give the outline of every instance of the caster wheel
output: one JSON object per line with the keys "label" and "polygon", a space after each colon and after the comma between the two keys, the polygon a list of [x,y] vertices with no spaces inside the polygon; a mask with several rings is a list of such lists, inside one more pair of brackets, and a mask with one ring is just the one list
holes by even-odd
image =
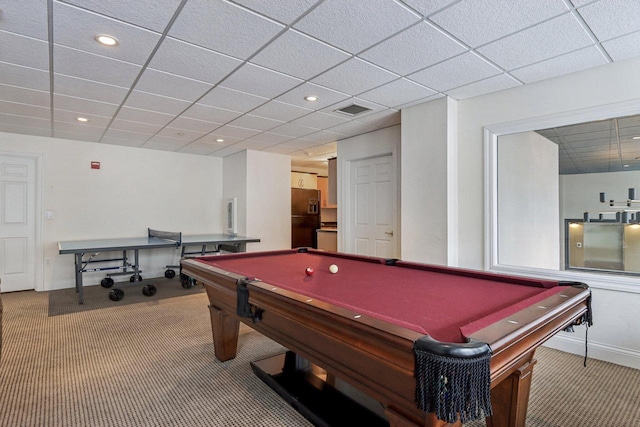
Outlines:
{"label": "caster wheel", "polygon": [[195,285],[195,281],[194,279],[190,277],[186,277],[181,280],[181,284],[183,288],[187,289],[191,288]]}
{"label": "caster wheel", "polygon": [[164,274],[165,278],[170,279],[174,278],[176,275],[176,274],[175,270],[169,269],[167,270],[166,270]]}
{"label": "caster wheel", "polygon": [[131,276],[129,280],[131,281],[129,282],[142,281],[142,279],[141,275],[138,274],[138,275],[135,274]]}
{"label": "caster wheel", "polygon": [[112,278],[107,277],[107,278],[102,279],[101,283],[100,283],[102,287],[107,288],[113,287],[114,281]]}
{"label": "caster wheel", "polygon": [[109,299],[113,301],[121,301],[124,296],[124,291],[118,288],[115,288],[111,290],[109,294]]}
{"label": "caster wheel", "polygon": [[155,286],[153,285],[145,285],[142,290],[143,295],[147,296],[148,297],[153,296],[156,292],[157,290]]}

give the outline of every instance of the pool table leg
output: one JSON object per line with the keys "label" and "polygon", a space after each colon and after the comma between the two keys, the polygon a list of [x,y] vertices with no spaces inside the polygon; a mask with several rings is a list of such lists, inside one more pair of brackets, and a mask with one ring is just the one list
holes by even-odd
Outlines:
{"label": "pool table leg", "polygon": [[236,357],[240,323],[238,319],[233,316],[228,315],[221,310],[213,306],[209,305],[214,345],[214,350],[216,358],[221,361],[227,361]]}
{"label": "pool table leg", "polygon": [[487,418],[487,427],[525,427],[530,388],[532,380],[533,367],[537,361],[533,357],[491,390],[492,403],[493,409],[493,416]]}

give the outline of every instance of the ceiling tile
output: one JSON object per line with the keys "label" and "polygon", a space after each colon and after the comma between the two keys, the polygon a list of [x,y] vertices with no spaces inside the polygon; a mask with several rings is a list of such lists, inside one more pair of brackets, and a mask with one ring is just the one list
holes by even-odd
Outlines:
{"label": "ceiling tile", "polygon": [[35,90],[0,84],[0,100],[12,102],[17,102],[45,107],[50,107],[50,96],[48,92]]}
{"label": "ceiling tile", "polygon": [[283,122],[289,122],[312,112],[314,110],[307,109],[277,101],[270,101],[252,111],[251,114],[254,115],[282,121]]}
{"label": "ceiling tile", "polygon": [[288,136],[292,138],[297,138],[313,133],[317,131],[317,129],[287,123],[277,127],[270,130],[270,133],[273,133],[281,135]]}
{"label": "ceiling tile", "polygon": [[163,42],[151,61],[149,67],[189,78],[211,83],[217,83],[240,65],[242,61],[226,55],[169,37],[167,37]]}
{"label": "ceiling tile", "polygon": [[199,132],[192,130],[179,129],[171,126],[167,126],[158,132],[156,136],[162,136],[189,141],[195,140],[205,135],[206,132]]}
{"label": "ceiling tile", "polygon": [[432,25],[424,21],[412,27],[370,49],[358,56],[386,69],[402,75],[406,75],[462,53],[468,49],[443,33]]}
{"label": "ceiling tile", "polygon": [[3,84],[38,90],[45,91],[49,91],[49,73],[45,71],[30,68],[6,63],[0,63],[0,74]]}
{"label": "ceiling tile", "polygon": [[317,141],[310,140],[301,138],[286,142],[286,146],[295,147],[296,151],[306,149],[320,145]]}
{"label": "ceiling tile", "polygon": [[420,0],[404,0],[403,2],[414,9],[419,13],[424,16],[428,16],[448,6],[453,3],[456,3],[457,0],[432,0],[428,1]]}
{"label": "ceiling tile", "polygon": [[323,129],[338,125],[350,121],[350,119],[346,117],[340,117],[333,115],[321,112],[313,112],[313,113],[297,119],[291,122],[293,124],[312,128]]}
{"label": "ceiling tile", "polygon": [[299,17],[318,1],[316,0],[296,0],[294,3],[289,0],[235,0],[235,2],[285,24],[289,24]]}
{"label": "ceiling tile", "polygon": [[140,71],[142,67],[129,63],[65,47],[58,45],[54,45],[54,72],[70,76],[128,88],[133,82]]}
{"label": "ceiling tile", "polygon": [[301,33],[290,29],[275,40],[253,58],[251,62],[298,78],[309,79],[351,57],[351,55]]}
{"label": "ceiling tile", "polygon": [[640,126],[640,115],[636,115],[634,116],[623,117],[618,119],[617,120],[619,128],[632,127]]}
{"label": "ceiling tile", "polygon": [[[120,140],[131,141],[135,141],[140,145],[150,138],[154,133],[144,133],[132,131],[123,130],[114,128],[113,125],[107,130],[103,139],[110,138],[115,138]],[[117,120],[113,122],[115,123]]]}
{"label": "ceiling tile", "polygon": [[176,151],[189,143],[189,141],[181,139],[173,138],[165,136],[156,135],[146,142],[142,147],[145,148],[154,149],[164,151]]}
{"label": "ceiling tile", "polygon": [[69,111],[74,111],[78,113],[110,117],[114,115],[119,105],[100,102],[79,98],[57,94],[54,97],[54,108]]}
{"label": "ceiling tile", "polygon": [[162,129],[162,125],[158,125],[138,122],[128,121],[130,120],[115,119],[110,126],[109,130],[121,130],[130,132],[134,132],[138,134],[144,134],[144,137],[141,135],[137,138],[145,140],[147,139]]}
{"label": "ceiling tile", "polygon": [[369,132],[375,130],[376,126],[372,124],[354,120],[349,122],[327,129],[327,131],[346,135],[353,136]]}
{"label": "ceiling tile", "polygon": [[126,101],[125,105],[129,107],[137,108],[151,111],[155,111],[168,114],[177,115],[187,109],[192,104],[189,102],[177,99],[135,90],[130,93],[130,94]]}
{"label": "ceiling tile", "polygon": [[221,147],[217,146],[213,146],[210,144],[195,142],[193,142],[180,148],[178,151],[183,153],[199,155],[208,155],[212,153]]}
{"label": "ceiling tile", "polygon": [[259,134],[247,139],[247,141],[253,141],[258,142],[264,144],[270,145],[279,144],[293,139],[284,135],[280,135],[267,132]]}
{"label": "ceiling tile", "polygon": [[265,98],[223,87],[224,86],[217,86],[198,101],[199,103],[224,109],[240,112],[247,112],[268,101],[270,98]]}
{"label": "ceiling tile", "polygon": [[174,116],[166,114],[128,107],[125,106],[121,108],[117,116],[118,119],[164,126],[172,120]]}
{"label": "ceiling tile", "polygon": [[7,31],[36,38],[42,40],[48,40],[48,29],[47,10],[46,6],[42,0],[24,0],[16,1],[14,0],[2,2],[1,9],[2,19],[0,19],[0,30]]}
{"label": "ceiling tile", "polygon": [[288,154],[296,151],[300,148],[288,146],[283,144],[278,144],[273,146],[265,148],[263,151],[274,153],[283,154]]}
{"label": "ceiling tile", "polygon": [[246,59],[253,54],[267,42],[286,27],[231,3],[218,0],[190,0],[185,6],[169,32],[171,36],[223,53],[243,59]]}
{"label": "ceiling tile", "polygon": [[626,34],[638,31],[640,30],[640,2],[637,0],[607,0],[592,3],[578,9],[578,11],[593,32],[600,41],[605,41]]}
{"label": "ceiling tile", "polygon": [[640,31],[601,43],[603,48],[604,48],[614,61],[618,61],[638,56],[640,56]]}
{"label": "ceiling tile", "polygon": [[275,145],[277,145],[273,143],[263,142],[248,139],[243,141],[242,141],[235,145],[234,144],[234,148],[238,148],[256,150],[262,150],[271,146]]}
{"label": "ceiling tile", "polygon": [[[54,24],[53,29],[54,40],[56,44],[131,63],[143,65],[155,47],[160,38],[160,34],[85,10],[59,2],[54,2]],[[105,46],[97,42],[94,37],[100,34],[105,34],[115,37],[120,43],[116,46]]]}
{"label": "ceiling tile", "polygon": [[86,124],[63,122],[54,121],[54,137],[63,138],[76,139],[83,140],[83,137],[92,142],[97,142],[104,132],[105,128],[92,126]]}
{"label": "ceiling tile", "polygon": [[390,107],[394,107],[435,94],[434,91],[406,79],[399,79],[362,94],[358,97]]}
{"label": "ceiling tile", "polygon": [[130,0],[110,0],[106,2],[103,0],[65,0],[66,3],[70,3],[92,11],[112,17],[131,24],[137,25],[160,32],[163,32],[168,23],[180,4],[182,0],[137,0],[133,2]]}
{"label": "ceiling tile", "polygon": [[[276,100],[301,107],[318,110],[341,101],[350,97],[349,95],[318,85],[307,82],[306,81],[305,83],[285,93],[277,98]],[[318,97],[318,101],[308,101],[304,98],[310,95],[314,95]]]}
{"label": "ceiling tile", "polygon": [[400,76],[384,70],[372,64],[358,58],[354,58],[326,72],[311,81],[338,91],[355,94],[361,93],[394,80]]}
{"label": "ceiling tile", "polygon": [[48,43],[45,41],[8,32],[0,31],[0,46],[3,46],[0,50],[0,61],[43,70],[49,71],[49,50]]}
{"label": "ceiling tile", "polygon": [[[206,143],[210,145],[215,146],[219,148],[231,145],[244,139],[245,138],[234,138],[234,137],[218,135],[218,134],[214,132],[204,136],[196,142],[201,143]],[[222,142],[218,142],[219,138],[224,140]]]}
{"label": "ceiling tile", "polygon": [[274,98],[302,83],[302,80],[252,64],[248,63],[243,66],[231,76],[224,81],[224,86],[235,90],[246,91],[261,96],[269,98]]}
{"label": "ceiling tile", "polygon": [[78,112],[69,111],[58,109],[54,109],[54,122],[63,122],[70,123],[75,125],[79,128],[88,127],[98,127],[104,130],[111,120],[111,117],[107,117],[95,115],[85,114],[84,113],[82,117],[86,118],[90,121],[82,123],[77,120],[79,116]]}
{"label": "ceiling tile", "polygon": [[12,114],[4,114],[0,113],[0,123],[7,125],[13,125],[22,127],[27,128],[33,127],[33,128],[50,130],[51,126],[51,119],[41,119],[33,117],[29,117]]}
{"label": "ceiling tile", "polygon": [[424,98],[401,105],[397,107],[395,107],[399,110],[400,110],[416,105],[432,101],[439,98],[446,96],[440,93],[437,93],[437,94]]}
{"label": "ceiling tile", "polygon": [[147,68],[140,78],[135,87],[138,90],[146,92],[189,101],[194,101],[200,97],[211,88],[211,84],[189,79],[172,74],[148,68]]}
{"label": "ceiling tile", "polygon": [[235,145],[231,145],[231,146],[224,147],[211,154],[215,155],[217,157],[224,157],[232,155],[242,151],[246,149],[239,147]]}
{"label": "ceiling tile", "polygon": [[345,134],[337,133],[323,130],[307,135],[300,139],[305,141],[312,142],[316,144],[323,144],[332,142],[341,139],[345,138]]}
{"label": "ceiling tile", "polygon": [[458,100],[465,99],[510,88],[520,85],[521,84],[509,76],[505,74],[499,75],[448,91],[447,92],[448,95]]}
{"label": "ceiling tile", "polygon": [[553,58],[509,72],[510,74],[521,80],[525,83],[529,83],[557,76],[562,75],[608,63],[605,58],[595,46],[591,46],[586,48]]}
{"label": "ceiling tile", "polygon": [[589,36],[575,18],[570,14],[563,15],[479,48],[478,52],[505,69],[510,70],[589,46],[592,42]]}
{"label": "ceiling tile", "polygon": [[171,122],[171,127],[175,128],[188,130],[192,130],[203,133],[208,133],[223,125],[220,123],[213,122],[193,119],[181,116]]}
{"label": "ceiling tile", "polygon": [[2,115],[0,115],[0,132],[12,133],[30,135],[41,136],[46,137],[50,137],[51,135],[50,127],[41,127],[43,128],[32,126],[21,126],[11,123],[3,123]]}
{"label": "ceiling tile", "polygon": [[271,129],[278,126],[284,122],[247,114],[236,119],[229,123],[230,125],[239,127],[249,129],[264,131]]}
{"label": "ceiling tile", "polygon": [[105,135],[100,141],[101,143],[122,146],[135,147],[139,147],[143,145],[144,141],[138,141],[130,139],[123,139]]}
{"label": "ceiling tile", "polygon": [[92,100],[102,102],[120,105],[127,93],[127,89],[120,87],[63,75],[54,74],[54,93],[59,94]]}
{"label": "ceiling tile", "polygon": [[387,0],[368,0],[366,9],[362,7],[361,0],[326,0],[293,26],[303,32],[351,53],[357,53],[419,21],[420,17],[399,3]]}
{"label": "ceiling tile", "polygon": [[48,106],[45,107],[34,105],[18,103],[4,101],[0,101],[0,113],[5,114],[12,114],[17,115],[37,118],[44,119],[50,119],[51,114]]}
{"label": "ceiling tile", "polygon": [[226,123],[236,118],[242,114],[240,113],[229,110],[222,109],[204,105],[198,103],[193,105],[186,111],[182,114],[184,117],[219,123]]}
{"label": "ceiling tile", "polygon": [[239,127],[235,126],[226,125],[216,129],[214,133],[216,137],[221,137],[226,140],[228,137],[235,138],[242,140],[254,136],[262,131]]}
{"label": "ceiling tile", "polygon": [[430,17],[431,20],[456,37],[472,47],[477,47],[519,31],[568,11],[567,7],[562,0],[463,0]]}

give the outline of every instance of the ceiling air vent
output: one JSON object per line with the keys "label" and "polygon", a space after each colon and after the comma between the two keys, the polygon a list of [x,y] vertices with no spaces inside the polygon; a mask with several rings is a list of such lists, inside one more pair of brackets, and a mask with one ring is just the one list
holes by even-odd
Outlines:
{"label": "ceiling air vent", "polygon": [[370,108],[365,107],[355,104],[353,104],[346,107],[336,110],[337,112],[345,114],[350,116],[354,116],[363,113],[363,112],[371,110]]}

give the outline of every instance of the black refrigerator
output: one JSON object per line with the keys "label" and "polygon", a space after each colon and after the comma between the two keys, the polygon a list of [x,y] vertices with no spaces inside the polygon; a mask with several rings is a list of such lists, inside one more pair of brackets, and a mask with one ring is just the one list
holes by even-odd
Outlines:
{"label": "black refrigerator", "polygon": [[320,228],[320,191],[312,189],[292,188],[291,191],[292,216],[291,220],[292,226],[292,241],[291,248],[305,247],[317,248],[317,235],[316,231]]}

